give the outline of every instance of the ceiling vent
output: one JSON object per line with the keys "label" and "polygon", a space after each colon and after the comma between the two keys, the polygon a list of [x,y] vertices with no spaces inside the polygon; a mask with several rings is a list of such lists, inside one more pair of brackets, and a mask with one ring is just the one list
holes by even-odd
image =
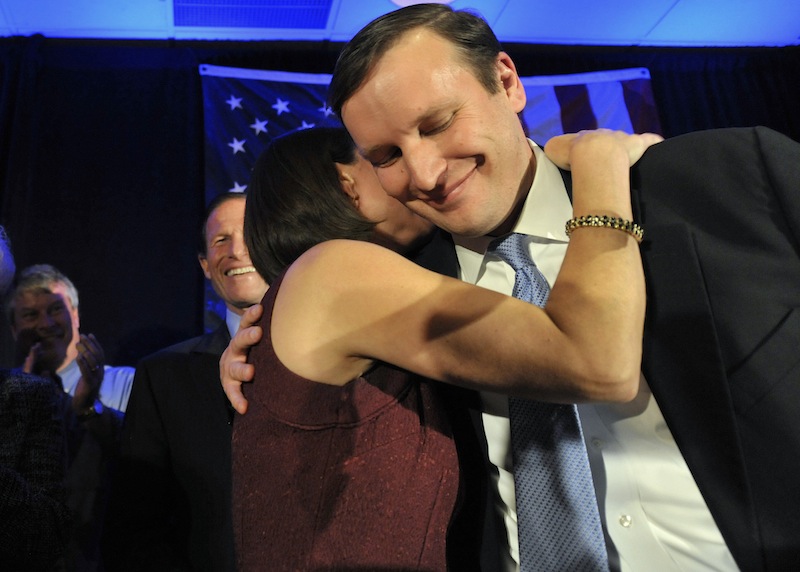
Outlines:
{"label": "ceiling vent", "polygon": [[269,28],[326,29],[332,0],[174,0],[174,25],[178,27],[251,28]]}

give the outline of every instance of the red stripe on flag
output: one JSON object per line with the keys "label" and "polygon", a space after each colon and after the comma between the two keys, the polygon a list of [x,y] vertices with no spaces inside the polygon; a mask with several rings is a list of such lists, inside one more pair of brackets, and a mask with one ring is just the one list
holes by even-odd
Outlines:
{"label": "red stripe on flag", "polygon": [[574,85],[554,86],[555,94],[561,108],[561,120],[564,133],[569,133],[587,129],[595,129],[598,127],[597,120],[594,114],[586,85],[585,84]]}

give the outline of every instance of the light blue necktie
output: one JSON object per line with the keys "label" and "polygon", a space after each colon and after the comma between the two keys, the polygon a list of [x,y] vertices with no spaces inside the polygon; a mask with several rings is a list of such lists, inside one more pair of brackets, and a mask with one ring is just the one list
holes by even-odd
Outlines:
{"label": "light blue necktie", "polygon": [[[510,397],[509,403],[521,566],[521,572],[608,571],[608,559],[587,454],[575,405],[552,404]],[[524,235],[514,233],[493,241],[488,249],[516,271],[513,297],[544,307],[549,294],[549,286],[528,253]]]}

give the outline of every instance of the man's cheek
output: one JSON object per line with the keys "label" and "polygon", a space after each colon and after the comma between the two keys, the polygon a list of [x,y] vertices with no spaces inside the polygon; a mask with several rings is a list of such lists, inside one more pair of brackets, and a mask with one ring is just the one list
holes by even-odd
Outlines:
{"label": "man's cheek", "polygon": [[403,179],[400,173],[391,172],[395,167],[376,169],[378,180],[386,193],[402,203],[406,203],[412,198],[408,192],[406,187],[403,183]]}

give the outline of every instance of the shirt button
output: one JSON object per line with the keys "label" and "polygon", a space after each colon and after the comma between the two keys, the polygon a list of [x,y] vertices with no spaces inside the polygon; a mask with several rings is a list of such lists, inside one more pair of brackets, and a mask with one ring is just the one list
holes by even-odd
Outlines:
{"label": "shirt button", "polygon": [[596,438],[592,438],[591,442],[593,447],[597,449],[602,449],[604,445],[604,442],[600,439]]}
{"label": "shirt button", "polygon": [[632,524],[632,517],[629,515],[621,515],[619,518],[619,523],[622,527],[626,528],[629,528]]}

